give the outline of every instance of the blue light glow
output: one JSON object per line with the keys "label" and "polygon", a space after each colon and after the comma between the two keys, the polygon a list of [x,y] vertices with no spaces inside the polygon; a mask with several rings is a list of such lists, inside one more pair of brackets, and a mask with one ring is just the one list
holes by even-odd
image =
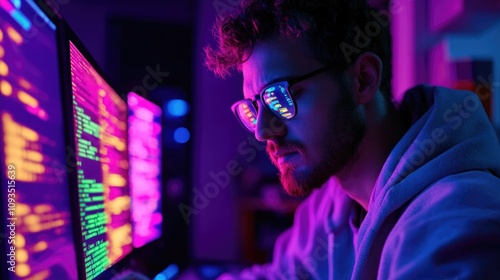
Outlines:
{"label": "blue light glow", "polygon": [[32,8],[44,21],[52,30],[56,30],[56,26],[55,25],[45,14],[38,6],[33,0],[26,0],[26,1]]}
{"label": "blue light glow", "polygon": [[15,7],[15,8],[19,10],[21,7],[21,0],[11,0],[11,2]]}
{"label": "blue light glow", "polygon": [[13,10],[11,13],[12,18],[18,22],[24,30],[28,31],[31,29],[32,25],[28,18],[20,11],[18,10]]}
{"label": "blue light glow", "polygon": [[180,99],[171,99],[167,104],[166,113],[171,116],[175,117],[179,117],[184,116],[188,113],[190,108],[188,103],[184,100]]}
{"label": "blue light glow", "polygon": [[203,277],[207,278],[212,279],[220,275],[223,271],[221,267],[210,265],[205,265],[200,267],[200,272]]}
{"label": "blue light glow", "polygon": [[174,264],[170,264],[166,269],[156,276],[155,277],[153,280],[169,280],[174,278],[177,274],[179,270],[178,266]]}
{"label": "blue light glow", "polygon": [[177,143],[181,143],[182,144],[187,142],[190,138],[190,133],[188,129],[184,127],[179,127],[181,128],[177,128],[174,132],[174,139]]}

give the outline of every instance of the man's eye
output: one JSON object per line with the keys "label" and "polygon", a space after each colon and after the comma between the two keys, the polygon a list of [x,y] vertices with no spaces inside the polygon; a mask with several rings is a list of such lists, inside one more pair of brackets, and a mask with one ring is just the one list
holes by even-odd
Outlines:
{"label": "man's eye", "polygon": [[302,87],[298,87],[291,90],[291,95],[292,95],[294,100],[295,100],[299,99],[302,94],[303,94],[304,90],[304,88]]}
{"label": "man's eye", "polygon": [[258,102],[255,100],[253,100],[252,103],[254,106],[257,112],[258,112],[259,108]]}

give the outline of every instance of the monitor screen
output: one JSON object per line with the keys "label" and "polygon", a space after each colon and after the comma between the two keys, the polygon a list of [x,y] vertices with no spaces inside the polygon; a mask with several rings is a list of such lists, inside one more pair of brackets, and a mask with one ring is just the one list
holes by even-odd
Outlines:
{"label": "monitor screen", "polygon": [[67,172],[67,155],[64,131],[62,99],[61,92],[56,27],[33,1],[18,0],[20,1],[0,1],[0,156],[2,213],[5,218],[0,234],[8,238],[0,238],[2,249],[2,270],[7,279],[77,279],[77,265],[71,221],[70,199]]}
{"label": "monitor screen", "polygon": [[161,109],[155,104],[136,94],[131,92],[128,96],[129,118],[128,116],[129,132],[129,144],[130,178],[133,237],[133,246],[137,248],[142,246],[160,237],[162,233],[161,190],[161,120]]}
{"label": "monitor screen", "polygon": [[71,40],[69,46],[72,88],[74,124],[78,178],[78,191],[80,219],[85,275],[86,279],[94,279],[112,265],[129,253],[132,249],[131,225],[130,220],[130,201],[128,177],[127,124],[127,105],[122,99],[101,76]]}

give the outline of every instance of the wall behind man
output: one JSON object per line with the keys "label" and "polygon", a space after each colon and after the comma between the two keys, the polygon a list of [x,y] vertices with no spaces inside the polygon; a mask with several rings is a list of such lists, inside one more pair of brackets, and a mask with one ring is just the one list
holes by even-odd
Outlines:
{"label": "wall behind man", "polygon": [[236,221],[235,189],[238,187],[235,182],[235,176],[241,169],[240,163],[241,155],[238,154],[237,147],[247,136],[239,126],[230,109],[231,104],[242,97],[242,80],[239,74],[225,80],[217,78],[203,66],[203,47],[209,44],[214,44],[211,28],[219,14],[227,9],[233,9],[238,1],[232,0],[212,1],[199,1],[197,12],[197,19],[195,48],[195,78],[196,82],[195,89],[195,125],[197,134],[194,153],[195,157],[193,163],[194,195],[190,206],[195,207],[193,218],[192,252],[194,259],[224,261],[231,261],[237,259],[239,242]]}
{"label": "wall behind man", "polygon": [[[122,1],[114,0],[52,0],[53,4],[59,11],[85,45],[94,58],[107,73],[111,66],[107,64],[107,51],[109,39],[112,35],[108,26],[110,18],[118,16],[137,20],[156,21],[162,23],[189,24],[193,21],[193,11],[194,1],[179,1],[169,0],[165,1],[157,0],[126,0]],[[113,76],[111,72],[106,74]]]}

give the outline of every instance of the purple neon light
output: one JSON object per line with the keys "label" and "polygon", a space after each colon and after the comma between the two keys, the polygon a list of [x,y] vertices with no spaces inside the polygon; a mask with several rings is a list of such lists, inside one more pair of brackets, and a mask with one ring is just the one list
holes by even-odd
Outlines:
{"label": "purple neon light", "polygon": [[134,93],[129,93],[128,99],[129,109],[129,145],[130,179],[132,206],[133,238],[133,247],[140,247],[160,237],[162,233],[161,228],[162,219],[161,206],[161,184],[160,177],[161,155],[161,144],[160,140],[161,132],[161,109],[151,102]]}
{"label": "purple neon light", "polygon": [[[18,1],[16,6],[6,0],[0,0],[0,179],[1,213],[4,217],[0,239],[1,262],[0,266],[5,280],[40,279],[77,279],[77,263],[73,235],[68,182],[68,163],[64,132],[64,117],[59,74],[56,32],[48,23],[38,26],[36,36],[26,33],[24,27],[32,24],[31,19],[38,19],[44,16],[25,1]],[[21,21],[20,12],[21,7],[23,17]]]}
{"label": "purple neon light", "polygon": [[415,5],[414,1],[399,1],[400,6],[396,11],[392,12],[392,20],[391,27],[393,50],[393,77],[392,82],[394,99],[397,103],[402,100],[405,91],[415,85],[416,81],[415,66],[416,68],[415,57],[415,48],[416,44],[415,39]]}
{"label": "purple neon light", "polygon": [[85,258],[85,270],[87,279],[93,279],[105,270],[132,251],[130,212],[130,202],[128,176],[127,137],[127,105],[116,92],[111,88],[74,44],[69,41],[71,69],[75,136],[78,179],[78,186],[80,217],[80,225],[83,239],[81,245]]}
{"label": "purple neon light", "polygon": [[428,4],[429,6],[430,23],[430,27],[432,31],[439,31],[445,27],[451,22],[462,14],[465,10],[464,0],[430,0]]}
{"label": "purple neon light", "polygon": [[444,40],[436,45],[430,52],[429,71],[429,80],[431,84],[436,85],[448,87],[452,86],[452,82],[455,78],[450,70],[450,61],[449,44]]}

